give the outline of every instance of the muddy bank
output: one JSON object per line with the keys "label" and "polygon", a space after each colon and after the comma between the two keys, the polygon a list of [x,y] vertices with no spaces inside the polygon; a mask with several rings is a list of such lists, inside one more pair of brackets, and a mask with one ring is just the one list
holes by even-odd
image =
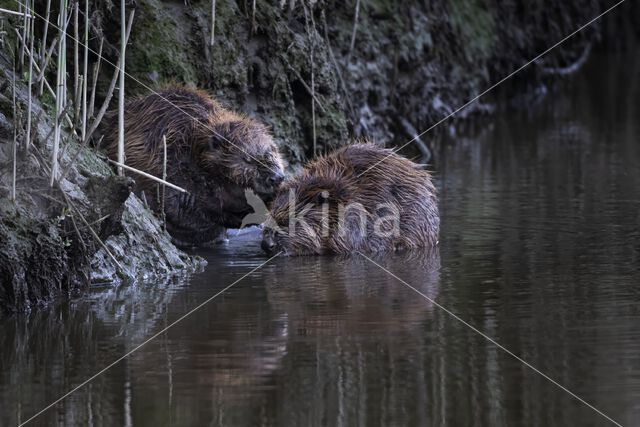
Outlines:
{"label": "muddy bank", "polygon": [[[27,89],[18,75],[16,86],[17,121],[13,119],[12,84],[4,85],[0,94],[0,311],[24,311],[62,295],[76,295],[86,290],[90,284],[103,283],[116,284],[154,276],[195,270],[201,267],[203,261],[188,256],[175,247],[157,219],[131,192],[132,183],[129,178],[115,176],[104,160],[88,147],[79,147],[67,133],[63,137],[66,143],[60,156],[60,169],[64,179],[50,187],[51,134],[52,122],[50,114],[35,98],[32,107],[34,122],[32,127],[33,143],[27,153],[21,146],[17,153],[16,199],[12,201],[12,143],[15,123],[18,141],[24,137],[24,107],[27,102]],[[14,77],[7,54],[0,52],[0,81],[13,82]]]}

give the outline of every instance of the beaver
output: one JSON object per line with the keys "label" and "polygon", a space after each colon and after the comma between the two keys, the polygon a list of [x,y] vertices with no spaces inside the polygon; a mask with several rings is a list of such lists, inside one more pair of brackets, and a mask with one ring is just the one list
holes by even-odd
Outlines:
{"label": "beaver", "polygon": [[300,174],[286,181],[279,189],[271,207],[269,218],[264,225],[262,247],[267,253],[282,252],[288,255],[304,255],[315,254],[389,251],[434,246],[438,243],[439,221],[436,190],[432,182],[430,173],[417,164],[391,151],[368,142],[351,144],[309,163]]}
{"label": "beaver", "polygon": [[[129,101],[125,106],[125,157],[127,165],[158,177],[162,177],[163,163],[163,136],[167,144],[167,180],[187,190],[188,196],[167,187],[165,209],[169,233],[180,234],[179,240],[192,243],[200,243],[220,233],[222,227],[234,228],[240,226],[243,216],[252,212],[246,201],[243,189],[251,189],[266,203],[270,202],[284,178],[282,160],[277,147],[266,127],[253,119],[224,108],[204,91],[176,86],[172,86],[158,92]],[[100,132],[103,136],[103,145],[111,159],[117,159],[118,131],[117,111],[112,111],[104,117]],[[134,190],[139,195],[144,193],[148,202],[157,213],[160,208],[157,182],[135,175],[136,183]]]}

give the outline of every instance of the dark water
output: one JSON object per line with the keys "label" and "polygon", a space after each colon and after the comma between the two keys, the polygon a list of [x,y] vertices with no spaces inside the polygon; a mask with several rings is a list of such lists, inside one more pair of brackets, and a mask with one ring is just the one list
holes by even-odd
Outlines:
{"label": "dark water", "polygon": [[[598,58],[587,69],[527,111],[503,113],[483,124],[474,136],[445,139],[436,169],[441,190],[443,226],[439,252],[380,257],[374,260],[417,289],[413,290],[363,257],[276,258],[34,420],[33,425],[285,425],[289,426],[416,425],[612,425],[609,420],[518,361],[429,301],[433,299],[622,425],[640,425],[640,79],[640,61],[634,56]],[[247,235],[205,255],[210,263],[204,275],[126,288],[96,290],[89,299],[62,304],[29,316],[14,317],[0,323],[0,425],[12,425],[25,420],[157,332],[266,260],[254,236]]]}

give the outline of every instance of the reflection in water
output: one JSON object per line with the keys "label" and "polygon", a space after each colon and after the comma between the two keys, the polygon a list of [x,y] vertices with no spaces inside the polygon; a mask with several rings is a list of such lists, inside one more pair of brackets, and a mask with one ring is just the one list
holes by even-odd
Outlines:
{"label": "reflection in water", "polygon": [[[143,425],[608,425],[605,419],[499,349],[360,256],[277,258],[37,419],[34,424]],[[634,57],[594,62],[586,71],[529,112],[506,112],[493,119],[482,134],[443,142],[436,169],[441,193],[442,243],[438,251],[382,256],[375,261],[626,426],[640,420],[640,291],[640,146],[638,139],[640,61]],[[265,260],[256,231],[236,237],[228,245],[204,254],[209,262],[206,273],[169,282],[99,290],[90,298],[56,305],[31,315],[9,318],[0,323],[0,425],[11,425],[27,418]],[[625,64],[616,70],[601,70],[599,64]]]}

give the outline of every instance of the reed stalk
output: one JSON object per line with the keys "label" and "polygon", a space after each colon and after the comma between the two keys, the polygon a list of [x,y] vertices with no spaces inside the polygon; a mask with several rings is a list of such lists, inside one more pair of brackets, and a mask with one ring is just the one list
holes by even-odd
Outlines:
{"label": "reed stalk", "polygon": [[[166,182],[167,176],[167,148],[166,135],[163,135],[163,171],[162,180]],[[162,187],[161,204],[161,208],[163,224],[163,229],[164,227],[166,231],[166,216],[165,211],[166,191],[166,187],[164,184]]]}
{"label": "reed stalk", "polygon": [[85,8],[84,43],[83,74],[84,78],[82,88],[82,115],[81,138],[83,140],[85,139],[86,131],[88,106],[87,105],[88,70],[88,62],[89,50],[88,46],[89,42],[89,0],[85,0]]}
{"label": "reed stalk", "polygon": [[133,172],[140,175],[144,177],[152,180],[168,187],[183,193],[188,193],[188,191],[178,186],[167,181],[145,172],[124,164],[119,163],[119,162],[108,159],[109,162],[120,168],[122,168],[128,171]]}
{"label": "reed stalk", "polygon": [[30,15],[30,0],[24,0],[24,5],[21,3],[19,3],[23,9],[23,25],[22,30],[23,38],[22,36],[23,41],[20,48],[20,61],[19,59],[20,68],[18,69],[22,70],[24,63],[25,50],[29,35],[31,34],[30,29],[30,22],[31,24]]}
{"label": "reed stalk", "polygon": [[256,0],[253,0],[252,5],[252,13],[251,28],[251,32],[254,33],[255,33],[256,29]]}
{"label": "reed stalk", "polygon": [[[83,144],[86,144],[99,125],[108,107],[113,94],[114,89],[119,76],[119,72],[121,65],[122,57],[120,57],[116,66],[114,72],[107,94],[99,111],[84,139]],[[130,35],[134,16],[135,10],[131,10],[127,26],[125,40],[125,44],[127,43]]]}
{"label": "reed stalk", "polygon": [[18,122],[16,102],[16,82],[15,75],[16,77],[15,57],[13,63],[12,86],[12,106],[13,110],[14,126],[12,149],[12,177],[11,194],[10,196],[11,200],[15,202],[16,198],[16,186],[17,164],[17,132]]}
{"label": "reed stalk", "polygon": [[[120,71],[118,90],[119,90],[118,115],[118,146],[117,155],[118,163],[123,164],[125,163],[124,149],[124,98],[125,82],[126,46],[127,42],[126,37],[126,25],[125,4],[125,0],[121,0],[121,13],[120,17],[121,21],[121,43],[119,67]],[[118,167],[118,175],[124,175],[124,170],[120,167]]]}
{"label": "reed stalk", "polygon": [[[87,122],[89,118],[93,118],[94,113],[95,101],[96,89],[98,77],[102,59],[102,53],[104,41],[104,38],[101,38],[98,53],[98,57],[96,61],[93,66],[93,76],[91,94],[89,103],[88,107]],[[82,139],[84,140],[87,136],[86,132]]]}
{"label": "reed stalk", "polygon": [[66,33],[65,29],[66,15],[66,11],[67,7],[66,0],[60,0],[60,5],[59,18],[58,22],[60,30],[57,69],[56,101],[55,114],[56,119],[55,121],[54,138],[52,154],[52,161],[50,185],[52,188],[56,180],[59,166],[58,163],[58,157],[60,145],[61,131],[61,123],[59,119],[60,112],[66,108],[65,97],[63,93],[65,89],[65,82],[66,78],[65,74],[66,52]]}
{"label": "reed stalk", "polygon": [[216,0],[212,0],[211,7],[211,27],[210,42],[210,46],[214,46],[215,34],[215,29],[216,9]]}
{"label": "reed stalk", "polygon": [[30,28],[31,31],[30,36],[30,50],[29,57],[28,80],[27,108],[27,122],[26,127],[25,148],[28,153],[30,148],[31,136],[32,108],[32,94],[33,72],[33,66],[35,61],[34,42],[34,31],[35,21],[32,20]]}
{"label": "reed stalk", "polygon": [[42,76],[39,77],[40,84],[39,93],[40,97],[43,93],[44,88],[43,85],[44,71],[46,68],[52,51],[55,44],[55,39],[49,52],[45,56],[45,51],[47,40],[48,31],[50,16],[51,4],[51,0],[47,0],[46,10],[45,15],[45,20],[42,39],[42,43],[43,49],[41,61]]}
{"label": "reed stalk", "polygon": [[75,108],[74,111],[74,120],[76,127],[79,123],[80,107],[81,82],[80,79],[79,52],[79,0],[74,0],[73,7],[74,33],[73,41],[74,53],[74,84],[73,88],[74,90],[73,94],[74,96],[73,100]]}
{"label": "reed stalk", "polygon": [[357,30],[359,14],[360,4],[360,0],[356,0],[356,1],[353,26],[349,52],[347,58],[347,64],[350,63],[351,56],[354,49],[355,45]]}
{"label": "reed stalk", "polygon": [[316,124],[316,114],[315,109],[316,105],[315,84],[315,66],[314,62],[315,44],[315,24],[313,35],[309,23],[309,15],[313,15],[313,11],[308,11],[303,1],[303,6],[305,17],[305,24],[309,41],[309,55],[311,74],[311,100],[312,122],[312,140],[313,156],[317,156],[317,147]]}
{"label": "reed stalk", "polygon": [[[16,11],[8,9],[2,8],[0,8],[0,13],[8,14],[13,15],[19,16],[23,17],[25,15],[24,12]],[[27,17],[30,18],[33,16],[29,14]]]}

